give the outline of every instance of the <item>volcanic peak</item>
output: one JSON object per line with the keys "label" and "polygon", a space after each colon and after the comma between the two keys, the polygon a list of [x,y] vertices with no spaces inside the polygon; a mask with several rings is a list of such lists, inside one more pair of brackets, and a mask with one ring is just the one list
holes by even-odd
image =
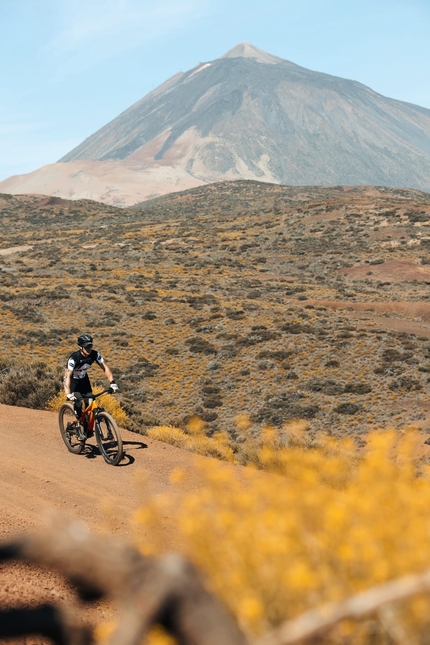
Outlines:
{"label": "volcanic peak", "polygon": [[251,58],[260,63],[267,64],[277,64],[285,61],[281,58],[272,55],[262,50],[247,42],[243,42],[238,44],[221,57],[219,59],[230,58]]}

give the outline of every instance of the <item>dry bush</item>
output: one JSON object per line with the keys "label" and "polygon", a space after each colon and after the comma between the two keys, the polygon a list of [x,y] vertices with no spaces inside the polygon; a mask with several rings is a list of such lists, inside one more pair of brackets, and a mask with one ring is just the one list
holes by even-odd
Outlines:
{"label": "dry bush", "polygon": [[227,432],[220,431],[210,437],[205,434],[206,428],[205,422],[198,416],[191,417],[186,426],[185,430],[177,427],[154,425],[146,430],[146,436],[207,457],[213,457],[222,461],[228,461],[243,466],[248,466],[269,472],[278,472],[282,474],[284,466],[282,452],[285,448],[296,449],[303,451],[321,449],[330,455],[334,451],[343,453],[342,443],[337,446],[334,442],[326,442],[326,435],[322,434],[315,436],[309,434],[306,422],[298,420],[284,425],[281,430],[268,425],[255,432],[251,419],[248,415],[239,415],[236,419],[236,427],[234,433],[236,440],[232,439]]}
{"label": "dry bush", "polygon": [[0,372],[0,402],[6,405],[18,406],[36,409],[45,409],[48,401],[59,392],[62,384],[61,379],[62,374],[60,368],[56,369],[49,368],[45,362],[39,361],[24,364],[21,362],[13,362],[8,366],[4,366]]}
{"label": "dry bush", "polygon": [[200,433],[187,434],[181,429],[169,426],[157,426],[148,430],[146,434],[151,438],[168,443],[177,447],[202,455],[216,458],[220,460],[233,462],[234,458],[233,451],[227,444],[227,439],[223,433],[219,433],[213,438],[207,438],[204,434]]}

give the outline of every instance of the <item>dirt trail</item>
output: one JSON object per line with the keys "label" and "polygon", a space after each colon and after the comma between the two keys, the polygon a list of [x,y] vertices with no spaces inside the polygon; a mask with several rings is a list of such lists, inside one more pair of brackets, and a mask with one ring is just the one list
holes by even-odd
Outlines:
{"label": "dirt trail", "polygon": [[[1,483],[0,506],[0,541],[26,530],[35,530],[44,523],[46,512],[54,510],[68,517],[80,518],[96,530],[108,530],[131,539],[133,530],[130,521],[133,513],[148,495],[163,493],[178,495],[178,490],[169,483],[169,473],[176,467],[182,467],[191,474],[187,486],[198,487],[197,475],[193,478],[193,454],[127,431],[122,431],[126,456],[122,465],[115,467],[109,466],[98,453],[93,439],[88,443],[95,448],[86,455],[74,455],[68,452],[59,434],[56,413],[0,405],[0,461]],[[0,567],[0,605],[15,605],[20,602],[48,601],[69,596],[71,592],[55,575],[26,566],[15,564]],[[175,549],[175,536],[167,524],[162,528],[168,547]]]}

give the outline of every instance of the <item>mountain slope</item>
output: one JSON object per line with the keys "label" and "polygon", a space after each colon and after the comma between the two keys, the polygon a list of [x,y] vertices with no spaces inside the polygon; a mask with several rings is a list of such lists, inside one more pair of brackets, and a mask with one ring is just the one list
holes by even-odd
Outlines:
{"label": "mountain slope", "polygon": [[[216,60],[200,64],[187,72],[177,74],[95,133],[60,160],[60,164],[74,163],[73,172],[55,165],[31,174],[31,191],[40,183],[44,193],[67,197],[90,197],[111,203],[128,204],[153,196],[209,182],[239,179],[253,179],[291,185],[382,185],[430,190],[430,110],[385,97],[357,82],[311,71],[262,51],[243,42]],[[0,184],[0,190],[7,192],[31,192],[25,178],[14,178]],[[102,177],[103,189],[98,186],[88,190],[95,176]],[[139,195],[129,187],[134,183],[139,185]],[[118,180],[118,175],[127,175],[127,179]],[[62,179],[53,180],[55,174]]]}
{"label": "mountain slope", "polygon": [[186,171],[205,181],[240,178],[258,178],[288,184],[383,184],[430,189],[430,110],[386,98],[358,83],[308,70],[250,47],[245,55],[243,46],[239,46],[223,57],[175,77],[131,107],[68,154],[60,161],[93,160],[124,160],[145,166],[155,163],[171,165],[178,163]]}

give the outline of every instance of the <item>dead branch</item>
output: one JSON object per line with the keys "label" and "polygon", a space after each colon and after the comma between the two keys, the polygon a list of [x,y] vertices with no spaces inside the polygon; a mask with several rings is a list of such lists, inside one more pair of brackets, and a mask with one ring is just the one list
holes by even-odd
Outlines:
{"label": "dead branch", "polygon": [[[62,525],[58,523],[44,534],[23,537],[0,547],[0,561],[19,559],[58,570],[75,586],[82,600],[87,602],[100,597],[111,597],[119,603],[118,627],[108,640],[106,645],[138,645],[154,624],[160,624],[183,645],[247,645],[234,619],[221,603],[206,590],[198,573],[192,565],[178,554],[172,554],[157,558],[147,557],[123,541],[113,538],[100,539],[92,536],[84,524],[77,522]],[[387,605],[430,590],[430,569],[422,573],[406,576],[355,595],[345,600],[328,604],[316,610],[311,610],[288,622],[259,640],[254,645],[293,645],[323,634],[345,619],[358,619]],[[37,634],[49,637],[56,645],[90,645],[94,642],[90,630],[81,626],[71,608],[58,608],[49,604],[31,609],[27,608],[0,611],[0,638]]]}
{"label": "dead branch", "polygon": [[298,617],[285,623],[280,627],[257,641],[256,645],[292,645],[303,642],[315,636],[320,636],[342,621],[348,619],[362,619],[365,615],[375,612],[385,605],[407,599],[417,594],[430,591],[430,569],[421,573],[408,575],[359,593],[341,601],[327,604],[315,610],[311,610],[302,614]]}
{"label": "dead branch", "polygon": [[[33,536],[25,536],[0,548],[0,561],[14,558],[56,569],[75,585],[82,598],[109,597],[116,599],[120,606],[117,628],[108,641],[108,645],[138,645],[144,636],[154,624],[160,624],[183,644],[216,645],[245,645],[245,640],[233,618],[220,602],[206,590],[198,573],[192,565],[179,555],[173,554],[158,558],[147,557],[121,540],[112,538],[104,539],[93,537],[84,524],[75,522],[66,525],[54,527],[44,534]],[[91,642],[86,633],[73,631],[69,620],[57,612],[54,620],[61,626],[50,636],[57,645],[86,645]],[[20,634],[19,625],[23,626],[22,618],[11,627],[14,617],[10,612],[0,612],[0,635],[3,629],[15,629],[14,634]],[[36,610],[38,633],[46,634],[50,623],[54,618],[55,608],[49,607],[53,613],[50,619],[47,610],[43,616],[41,607]]]}

